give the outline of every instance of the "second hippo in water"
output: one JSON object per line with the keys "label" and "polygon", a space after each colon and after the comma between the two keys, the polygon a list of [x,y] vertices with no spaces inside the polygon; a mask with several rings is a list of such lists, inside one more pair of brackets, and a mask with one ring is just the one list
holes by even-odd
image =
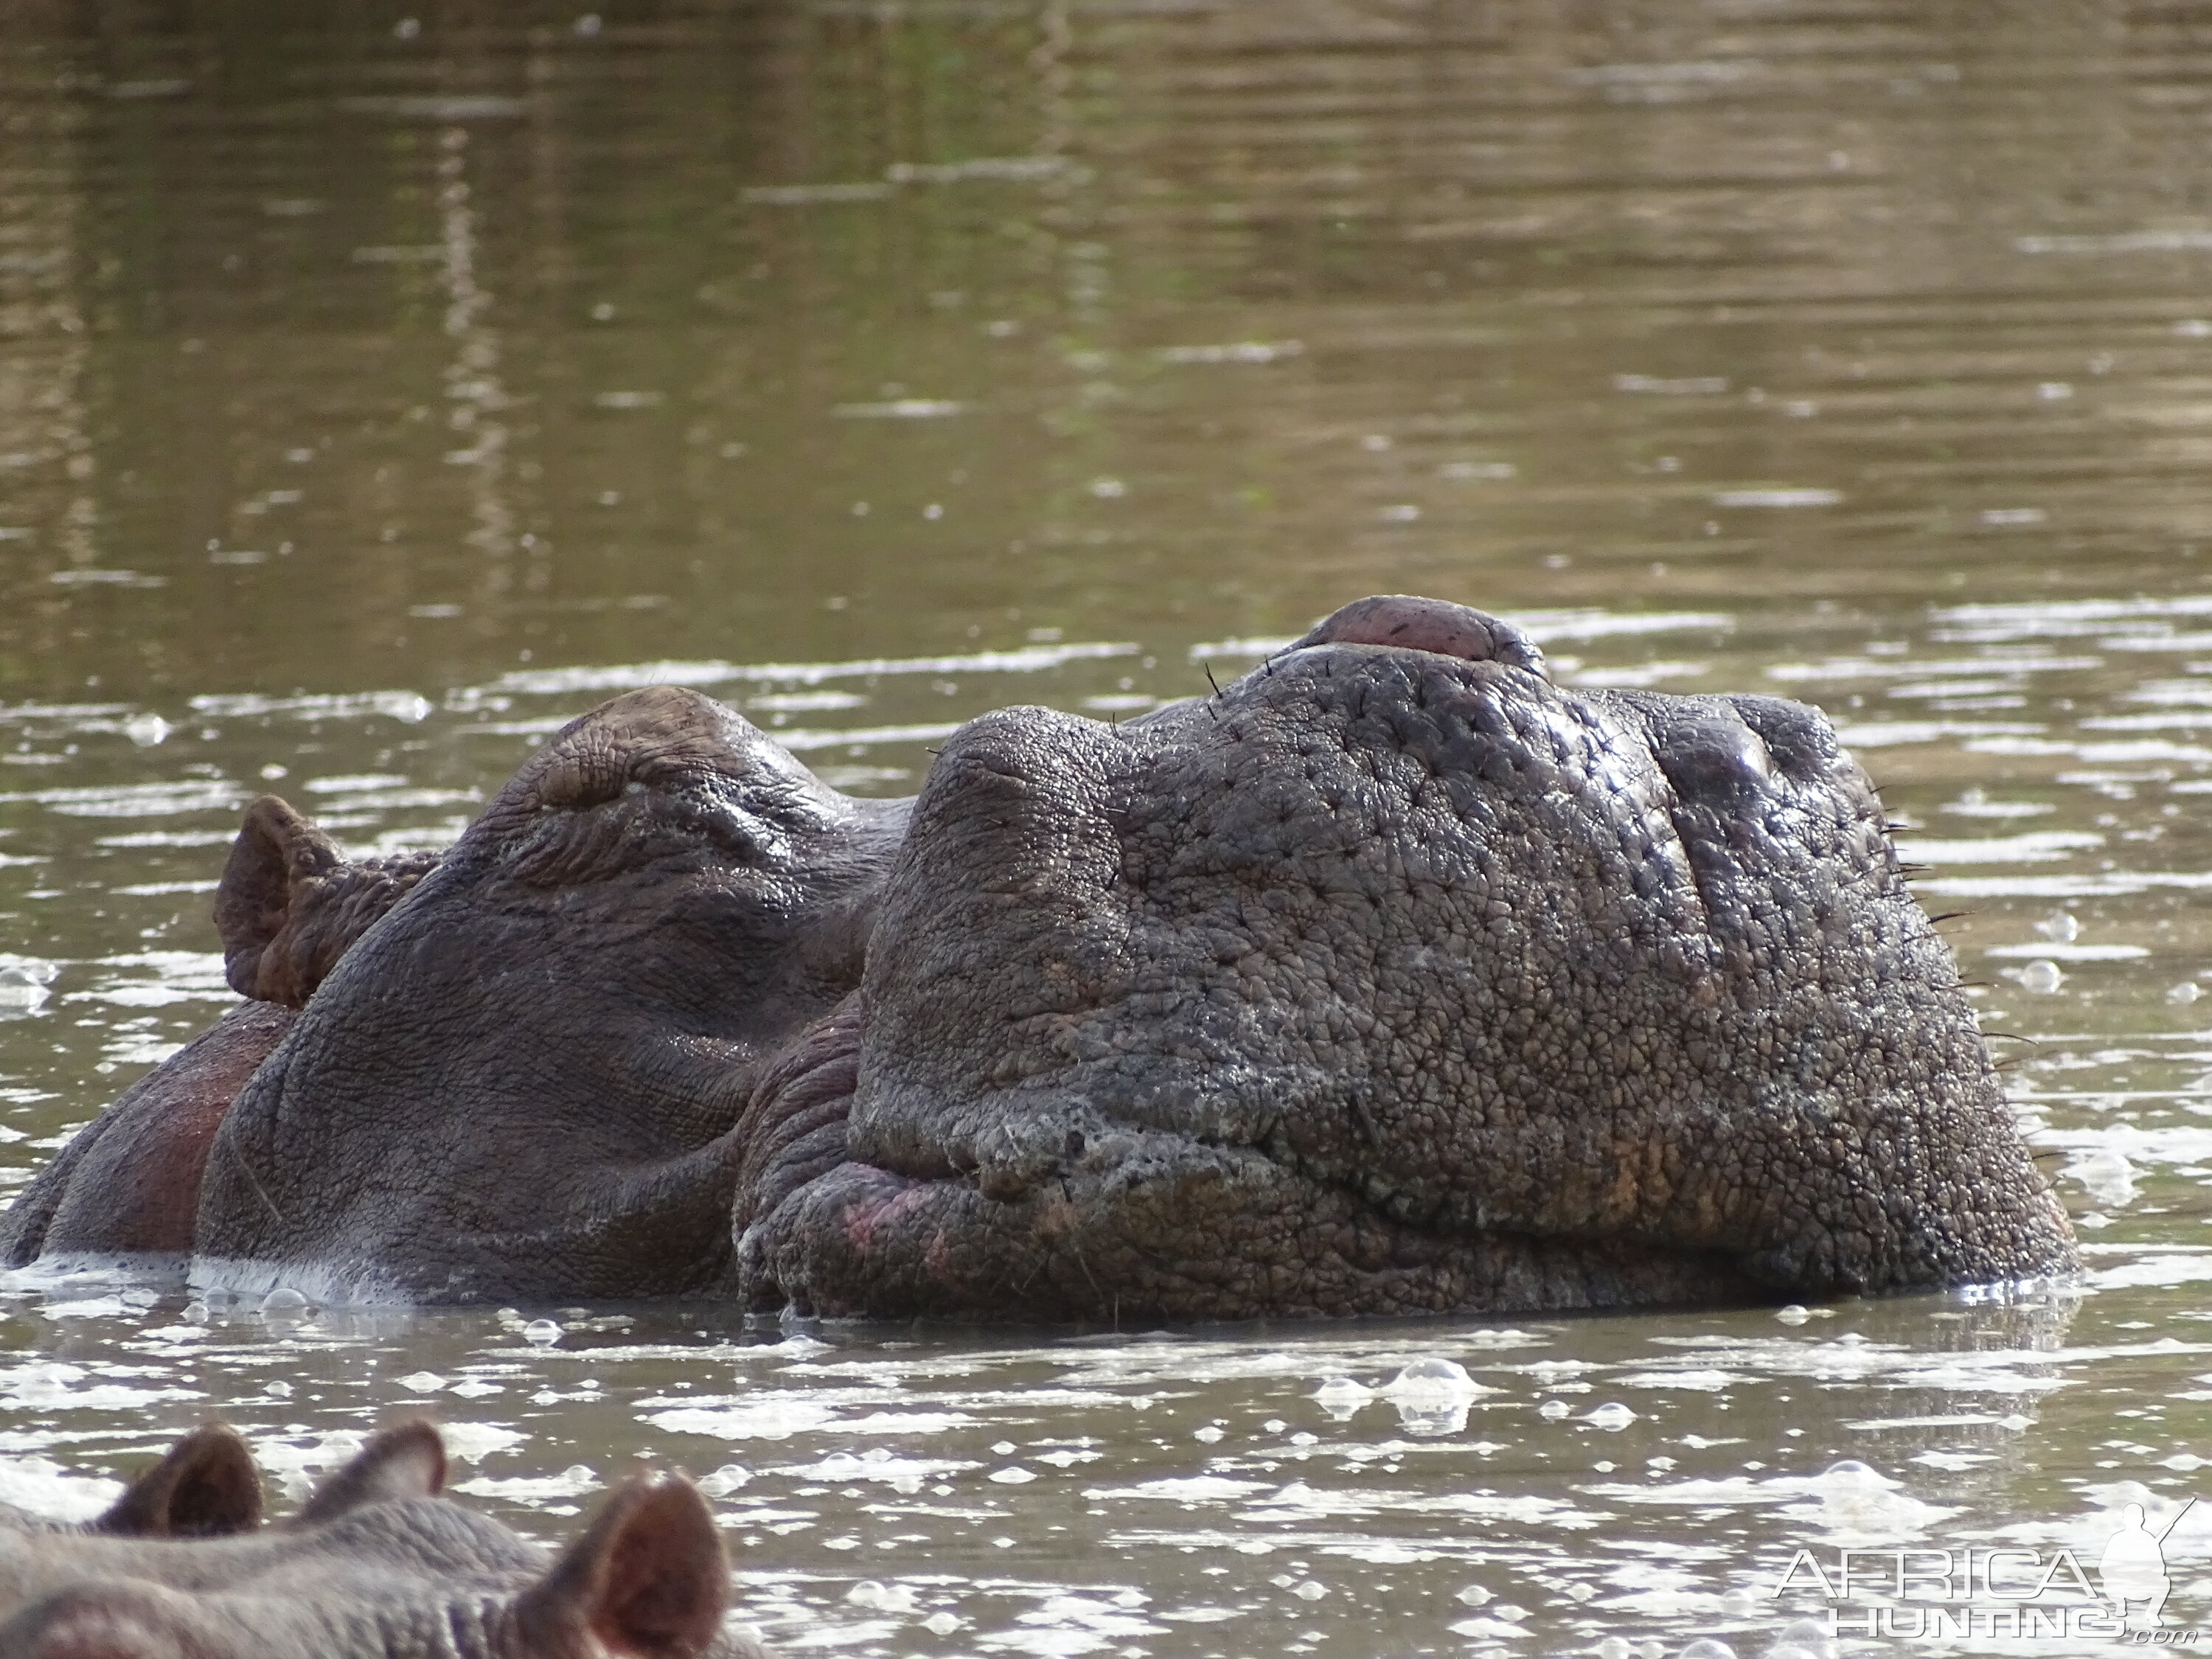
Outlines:
{"label": "second hippo in water", "polygon": [[[318,987],[200,1139],[189,1248],[202,1281],[340,1298],[456,1300],[701,1292],[828,1314],[1171,1319],[1638,1306],[1911,1290],[2062,1272],[2075,1261],[2068,1222],[2021,1143],[1948,952],[1907,891],[1874,788],[1816,710],[1770,697],[1572,690],[1553,683],[1534,644],[1500,619],[1431,599],[1361,600],[1221,692],[1114,726],[1035,708],[983,715],[949,738],[915,801],[871,804],[839,796],[738,716],[694,692],[660,687],[615,699],[550,739],[453,847],[371,922],[378,872],[294,875],[282,845],[313,832],[278,804],[259,807],[225,880],[226,950],[256,975],[288,929]],[[48,1249],[42,1217],[97,1215],[97,1192],[137,1167],[120,1129],[111,1149],[33,1182],[0,1238],[17,1261]]]}
{"label": "second hippo in water", "polygon": [[[720,1534],[702,1498],[680,1477],[637,1475],[614,1488],[585,1532],[558,1556],[441,1496],[447,1462],[438,1431],[413,1420],[379,1432],[288,1520],[232,1536],[189,1538],[113,1527],[87,1532],[0,1522],[0,1659],[766,1659],[750,1638],[721,1629],[731,1584]],[[172,1467],[196,1480],[210,1464],[234,1474],[245,1448],[228,1431],[210,1427],[190,1437],[125,1494],[151,1497]]]}

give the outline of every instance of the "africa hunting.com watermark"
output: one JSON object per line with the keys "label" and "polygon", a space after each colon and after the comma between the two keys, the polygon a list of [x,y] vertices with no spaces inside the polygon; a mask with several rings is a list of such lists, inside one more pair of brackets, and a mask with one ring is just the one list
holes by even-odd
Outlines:
{"label": "africa hunting.com watermark", "polygon": [[1811,1592],[1826,1601],[1831,1637],[1897,1641],[2019,1638],[2122,1640],[2146,1645],[2198,1648],[2203,1632],[2166,1626],[2161,1614],[2171,1587],[2163,1543],[2194,1503],[2193,1499],[2154,1534],[2146,1524],[2142,1505],[2131,1504],[2094,1563],[2094,1582],[2075,1550],[2008,1547],[1838,1548],[1826,1565],[1811,1550],[1799,1548],[1770,1589],[1773,1596]]}

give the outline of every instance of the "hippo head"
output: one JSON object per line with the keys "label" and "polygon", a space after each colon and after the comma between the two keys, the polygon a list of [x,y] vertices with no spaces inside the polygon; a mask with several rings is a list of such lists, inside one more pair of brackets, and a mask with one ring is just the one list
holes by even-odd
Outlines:
{"label": "hippo head", "polygon": [[[200,1185],[193,1249],[204,1281],[258,1293],[276,1280],[331,1299],[638,1295],[710,1289],[728,1269],[731,1167],[722,1145],[763,1060],[858,982],[872,890],[896,840],[903,805],[854,802],[830,790],[732,711],[690,690],[654,687],[617,698],[552,736],[434,865],[396,879],[334,864],[286,814],[265,804],[251,814],[217,902],[234,975],[313,990],[299,1016],[221,1120]],[[360,935],[327,963],[346,926]]]}
{"label": "hippo head", "polygon": [[[293,1516],[248,1536],[0,1536],[0,1653],[25,1659],[763,1659],[750,1636],[721,1628],[731,1589],[727,1559],[712,1512],[697,1490],[679,1476],[640,1470],[615,1485],[585,1530],[556,1557],[500,1523],[441,1497],[447,1458],[437,1429],[418,1419],[381,1429]],[[165,1463],[206,1460],[188,1438]]]}
{"label": "hippo head", "polygon": [[819,1066],[755,1099],[751,1180],[739,1195],[740,1267],[751,1301],[840,1313],[1206,1317],[1599,1306],[1874,1291],[2025,1277],[2071,1263],[2069,1225],[2019,1140],[1948,952],[1907,891],[1873,788],[1817,712],[1777,698],[1569,691],[1552,683],[1537,647],[1510,625],[1461,607],[1394,597],[1355,605],[1221,693],[1113,727],[1036,708],[974,720],[947,742],[917,803],[877,922],[862,992],[824,1030],[843,1034],[849,1091],[839,1156],[824,1156]]}
{"label": "hippo head", "polygon": [[[1537,646],[1509,624],[1457,605],[1391,596],[1359,602],[1221,692],[1115,726],[1032,707],[981,716],[950,738],[915,802],[848,800],[727,708],[667,687],[618,697],[552,737],[441,859],[352,867],[285,810],[258,807],[226,875],[220,912],[240,988],[305,1006],[185,1050],[27,1189],[0,1246],[90,1249],[144,1146],[189,1141],[205,1159],[189,1231],[196,1275],[216,1286],[442,1301],[712,1291],[826,1313],[1071,1318],[1527,1310],[1823,1295],[2015,1279],[2071,1266],[2069,1226],[2016,1133],[1948,952],[1907,891],[1874,790],[1818,712],[1774,698],[1571,690],[1553,683]],[[168,1238],[173,1208],[146,1204],[140,1235]]]}

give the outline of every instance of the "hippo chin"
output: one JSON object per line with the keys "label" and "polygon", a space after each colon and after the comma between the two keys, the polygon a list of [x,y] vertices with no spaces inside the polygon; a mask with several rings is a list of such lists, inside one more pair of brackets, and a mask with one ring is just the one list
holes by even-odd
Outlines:
{"label": "hippo chin", "polygon": [[[187,1249],[202,1279],[343,1297],[453,1300],[704,1292],[826,1315],[1182,1319],[1638,1306],[1936,1288],[2070,1270],[2070,1228],[2019,1138],[1948,951],[1907,891],[1872,787],[1817,711],[1774,698],[1567,690],[1512,626],[1462,606],[1393,596],[1358,602],[1221,693],[1112,726],[1036,708],[987,714],[953,734],[914,802],[848,800],[719,704],[665,687],[617,698],[558,733],[434,866],[345,866],[280,802],[255,806],[217,902],[234,986],[301,1012],[257,1018],[250,1004],[148,1079],[33,1182],[0,1229],[11,1262],[56,1249]],[[165,1194],[160,1243],[100,1237],[102,1193]]]}

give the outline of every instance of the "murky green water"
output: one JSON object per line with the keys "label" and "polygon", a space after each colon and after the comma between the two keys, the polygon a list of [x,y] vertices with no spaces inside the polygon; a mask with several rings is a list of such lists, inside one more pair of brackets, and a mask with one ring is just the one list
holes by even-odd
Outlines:
{"label": "murky green water", "polygon": [[[1827,708],[1878,777],[2012,1066],[2012,1088],[2082,1226],[2091,1272],[2063,1292],[1725,1315],[1065,1337],[831,1328],[775,1340],[711,1309],[583,1310],[548,1348],[502,1314],[255,1316],[112,1285],[16,1291],[0,1303],[0,1492],[66,1510],[179,1427],[220,1413],[294,1486],[410,1401],[448,1421],[471,1498],[549,1536],[641,1453],[706,1473],[742,1559],[744,1613],[785,1648],[879,1654],[1676,1654],[1701,1638],[1759,1655],[1803,1613],[1909,1650],[1931,1603],[1984,1620],[1948,1651],[2117,1650],[2085,1632],[2012,1643],[1989,1595],[1822,1597],[1794,1553],[1836,1574],[1838,1549],[2100,1551],[2130,1501],[2164,1526],[2212,1477],[2212,5],[1676,0],[1601,6],[1316,0],[539,6],[16,4],[0,9],[0,1156],[12,1187],[132,1078],[226,1006],[207,900],[240,805],[273,786],[362,850],[441,843],[544,732],[615,688],[674,678],[731,700],[847,788],[909,791],[953,723],[1016,700],[1114,714],[1189,692],[1362,592],[1430,591],[1523,617],[1582,684],[1784,691]],[[2212,1503],[2168,1535],[2167,1635],[2212,1638]]]}

